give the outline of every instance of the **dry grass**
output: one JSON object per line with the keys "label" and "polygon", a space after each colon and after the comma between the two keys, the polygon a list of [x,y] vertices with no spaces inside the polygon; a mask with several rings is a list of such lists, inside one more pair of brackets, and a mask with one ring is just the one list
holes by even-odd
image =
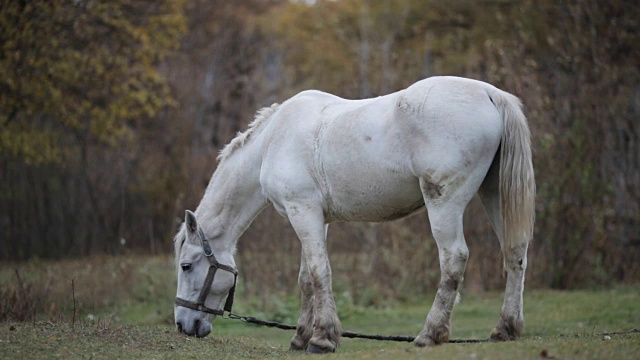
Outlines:
{"label": "dry grass", "polygon": [[[348,339],[344,339],[337,353],[322,357],[334,359],[470,359],[636,359],[640,349],[640,334],[611,335],[608,339],[599,333],[626,330],[638,326],[640,315],[637,305],[640,300],[640,293],[636,287],[596,292],[590,291],[568,292],[538,291],[525,295],[525,308],[527,322],[524,337],[518,342],[471,344],[448,344],[434,348],[416,349],[411,344]],[[70,322],[40,321],[33,323],[0,322],[0,358],[130,359],[221,358],[233,359],[256,358],[292,358],[309,359],[305,355],[287,351],[292,332],[251,326],[230,320],[216,320],[214,330],[210,336],[200,339],[180,335],[169,325],[150,325],[126,324],[108,319],[89,321],[84,318],[74,325]],[[431,299],[425,299],[418,304],[370,309],[345,315],[340,307],[344,327],[349,330],[370,333],[413,335],[420,330]],[[453,318],[452,338],[485,338],[496,321],[501,304],[501,293],[485,293],[477,296],[468,296],[456,307]]]}
{"label": "dry grass", "polygon": [[0,321],[34,321],[38,320],[71,321],[74,315],[95,315],[109,316],[113,309],[137,302],[150,301],[154,302],[158,299],[171,299],[176,286],[169,256],[153,257],[124,256],[120,257],[97,257],[59,262],[51,261],[32,261],[23,263],[5,264],[0,268]]}

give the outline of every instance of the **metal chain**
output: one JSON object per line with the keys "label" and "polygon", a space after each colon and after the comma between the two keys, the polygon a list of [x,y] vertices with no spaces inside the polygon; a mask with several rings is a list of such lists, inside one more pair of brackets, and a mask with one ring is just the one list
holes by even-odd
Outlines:
{"label": "metal chain", "polygon": [[[296,326],[270,321],[261,320],[254,317],[238,315],[230,312],[225,318],[241,321],[254,324],[286,330],[296,330]],[[347,338],[358,338],[385,341],[408,342],[413,342],[416,337],[406,336],[395,336],[373,335],[355,333],[347,331],[343,331],[341,336]],[[450,339],[447,343],[479,343],[492,342],[492,339]],[[618,335],[635,333],[639,333],[640,330],[634,328],[629,331],[601,333],[597,335]]]}
{"label": "metal chain", "polygon": [[608,336],[613,335],[623,335],[635,333],[640,333],[640,330],[639,330],[635,328],[630,329],[632,330],[627,331],[611,332],[599,333],[598,335]]}
{"label": "metal chain", "polygon": [[[225,318],[242,321],[244,322],[286,330],[296,330],[296,326],[270,321],[261,320],[254,317],[238,315],[230,312]],[[406,336],[393,336],[377,335],[361,334],[347,331],[343,331],[341,336],[347,338],[358,338],[385,341],[408,342],[413,342],[416,337]],[[450,339],[448,343],[478,343],[489,342],[489,339]]]}
{"label": "metal chain", "polygon": [[244,322],[256,324],[265,326],[269,327],[273,327],[285,330],[295,330],[296,326],[289,325],[276,322],[261,320],[254,317],[238,315],[230,312],[226,318],[243,321]]}

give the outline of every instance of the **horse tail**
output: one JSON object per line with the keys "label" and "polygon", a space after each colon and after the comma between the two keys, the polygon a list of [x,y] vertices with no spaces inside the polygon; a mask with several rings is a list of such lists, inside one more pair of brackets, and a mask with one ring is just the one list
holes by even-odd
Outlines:
{"label": "horse tail", "polygon": [[502,241],[502,251],[526,245],[532,240],[535,217],[535,198],[536,188],[532,161],[530,133],[526,118],[522,110],[522,103],[518,98],[508,93],[494,88],[487,93],[501,115],[503,122],[503,130],[500,149],[499,185]]}

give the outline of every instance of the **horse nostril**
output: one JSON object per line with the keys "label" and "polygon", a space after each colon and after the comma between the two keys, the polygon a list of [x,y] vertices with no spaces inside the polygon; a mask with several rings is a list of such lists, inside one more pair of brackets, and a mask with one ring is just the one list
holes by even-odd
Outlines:
{"label": "horse nostril", "polygon": [[183,331],[183,327],[181,322],[178,322],[176,323],[178,332],[182,332]]}
{"label": "horse nostril", "polygon": [[200,323],[200,319],[196,319],[198,320],[195,320],[195,325],[194,329],[197,331],[199,329]]}

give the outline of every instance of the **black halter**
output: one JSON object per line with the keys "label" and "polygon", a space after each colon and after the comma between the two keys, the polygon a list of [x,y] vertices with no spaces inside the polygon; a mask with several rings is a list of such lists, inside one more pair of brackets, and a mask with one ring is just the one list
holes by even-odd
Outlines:
{"label": "black halter", "polygon": [[[176,297],[175,302],[176,305],[199,311],[216,315],[224,316],[225,312],[231,313],[233,304],[238,272],[235,268],[224,264],[220,264],[215,257],[207,239],[201,229],[198,227],[198,234],[200,238],[205,255],[209,260],[210,264],[206,278],[203,286],[196,302],[190,301]],[[205,305],[205,301],[211,288],[216,272],[219,269],[232,273],[234,276],[234,283],[228,294],[223,310],[210,308]]]}

